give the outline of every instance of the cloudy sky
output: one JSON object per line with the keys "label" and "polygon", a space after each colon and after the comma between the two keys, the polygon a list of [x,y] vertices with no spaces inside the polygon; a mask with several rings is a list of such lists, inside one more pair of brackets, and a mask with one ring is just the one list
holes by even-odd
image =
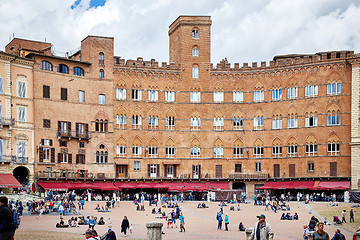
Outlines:
{"label": "cloudy sky", "polygon": [[331,50],[353,50],[360,53],[360,1],[356,0],[204,0],[33,0],[0,0],[0,49],[3,50],[13,35],[17,37],[53,43],[55,49],[59,54],[76,49],[80,46],[80,41],[88,35],[114,36],[115,40],[115,54],[126,59],[135,59],[140,56],[147,60],[154,58],[160,62],[164,61],[168,62],[168,27],[179,15],[209,15],[212,19],[212,52],[211,59],[213,63],[217,63],[226,56],[231,63],[270,61],[275,55],[295,53],[312,53]]}

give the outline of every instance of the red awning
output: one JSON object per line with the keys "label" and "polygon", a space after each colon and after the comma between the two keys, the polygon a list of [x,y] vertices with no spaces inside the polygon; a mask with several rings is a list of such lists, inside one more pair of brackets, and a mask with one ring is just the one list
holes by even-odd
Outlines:
{"label": "red awning", "polygon": [[0,188],[21,188],[22,186],[12,174],[0,174]]}
{"label": "red awning", "polygon": [[157,189],[167,189],[169,186],[165,184],[161,183],[156,183],[156,184],[152,186],[152,188]]}
{"label": "red awning", "polygon": [[137,184],[135,183],[128,183],[124,182],[126,183],[117,182],[116,184],[115,182],[115,186],[122,189],[135,189]]}
{"label": "red awning", "polygon": [[38,184],[46,190],[59,191],[67,191],[69,189],[69,185],[65,182],[38,182]]}
{"label": "red awning", "polygon": [[322,181],[315,187],[311,189],[313,190],[346,190],[350,189],[350,181]]}
{"label": "red awning", "polygon": [[114,186],[112,182],[100,182],[98,183],[93,183],[92,185],[92,189],[99,189],[105,191],[109,191],[120,190],[119,187]]}
{"label": "red awning", "polygon": [[310,189],[314,187],[315,181],[293,181],[293,182],[290,189]]}
{"label": "red awning", "polygon": [[92,186],[93,188],[93,184],[91,183],[66,183],[69,189],[93,189]]}
{"label": "red awning", "polygon": [[139,184],[137,184],[136,187],[137,189],[152,188],[152,186],[155,184],[141,183]]}
{"label": "red awning", "polygon": [[256,190],[261,190],[261,189],[265,190],[269,190],[284,189],[292,189],[293,181],[285,181],[283,182],[266,182],[264,185],[264,186],[256,188]]}

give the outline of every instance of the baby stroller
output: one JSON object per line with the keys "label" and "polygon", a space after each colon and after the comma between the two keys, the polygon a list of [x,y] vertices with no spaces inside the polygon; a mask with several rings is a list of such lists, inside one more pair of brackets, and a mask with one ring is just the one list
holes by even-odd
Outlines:
{"label": "baby stroller", "polygon": [[333,221],[336,225],[337,224],[341,225],[342,224],[338,217],[339,216],[333,216]]}

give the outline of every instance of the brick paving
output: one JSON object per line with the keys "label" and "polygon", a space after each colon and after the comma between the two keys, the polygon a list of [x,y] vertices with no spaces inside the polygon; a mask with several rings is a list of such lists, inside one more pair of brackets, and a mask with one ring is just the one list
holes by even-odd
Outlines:
{"label": "brick paving", "polygon": [[[125,239],[120,233],[120,226],[122,218],[126,215],[133,226],[134,232],[128,235],[127,239],[146,239],[146,230],[145,223],[152,221],[159,221],[164,223],[164,232],[163,239],[223,239],[227,240],[236,239],[245,239],[245,233],[237,230],[239,222],[242,221],[246,227],[252,227],[257,220],[255,216],[261,213],[265,214],[275,233],[275,239],[302,239],[303,224],[307,224],[311,216],[302,203],[290,203],[292,215],[297,212],[299,216],[299,221],[280,221],[280,217],[283,211],[279,211],[275,213],[271,211],[264,211],[264,207],[251,204],[241,204],[241,211],[229,211],[229,205],[224,207],[224,212],[228,213],[230,218],[230,224],[228,232],[217,230],[216,212],[220,209],[217,202],[205,203],[210,207],[206,209],[196,209],[198,202],[183,202],[181,206],[185,219],[186,233],[179,232],[179,228],[166,228],[166,224],[165,220],[154,218],[159,215],[151,214],[151,209],[156,206],[149,207],[147,203],[144,205],[146,210],[142,212],[136,211],[135,205],[131,202],[121,202],[119,207],[114,208],[108,213],[99,213],[93,209],[99,202],[86,203],[85,208],[82,212],[83,215],[93,215],[99,218],[103,216],[107,225],[101,226],[94,226],[100,235],[107,231],[109,222],[112,222],[113,229],[116,233],[118,238]],[[81,226],[77,228],[68,228],[64,229],[56,228],[55,223],[60,220],[58,215],[45,215],[38,219],[34,216],[23,216],[20,230],[52,231],[83,234],[88,226]],[[325,226],[325,231],[327,231],[332,239],[335,230],[335,226]],[[345,233],[346,239],[351,239],[350,235]],[[65,216],[66,221],[70,216]],[[100,206],[105,205],[101,201]],[[166,212],[172,209],[165,209]]]}

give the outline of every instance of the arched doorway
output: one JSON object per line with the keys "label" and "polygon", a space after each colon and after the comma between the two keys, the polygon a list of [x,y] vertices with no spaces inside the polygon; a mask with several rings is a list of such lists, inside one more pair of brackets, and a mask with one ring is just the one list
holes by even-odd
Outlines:
{"label": "arched doorway", "polygon": [[20,184],[24,185],[29,183],[29,169],[23,166],[17,166],[13,171],[13,176],[18,180]]}
{"label": "arched doorway", "polygon": [[246,192],[246,184],[242,182],[234,182],[232,188],[232,189],[237,190],[242,190]]}

